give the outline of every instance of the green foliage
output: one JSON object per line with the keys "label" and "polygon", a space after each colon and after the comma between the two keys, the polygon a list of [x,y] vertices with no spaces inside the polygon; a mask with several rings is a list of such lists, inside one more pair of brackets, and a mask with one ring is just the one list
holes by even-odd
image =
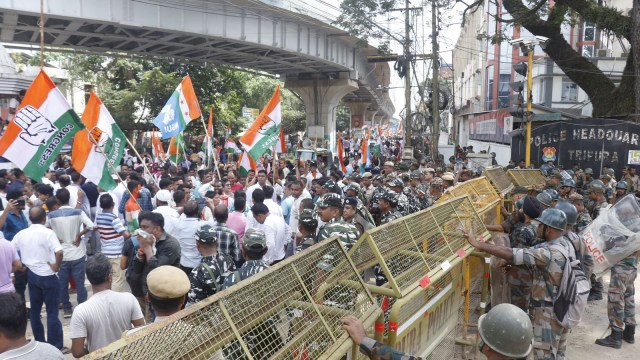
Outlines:
{"label": "green foliage", "polygon": [[[354,36],[361,40],[361,45],[366,45],[369,38],[376,38],[380,39],[384,38],[384,33],[373,25],[376,21],[377,16],[388,13],[395,5],[396,0],[343,0],[340,6],[342,13],[337,19],[334,24],[344,29]],[[383,50],[388,51],[388,46]]]}
{"label": "green foliage", "polygon": [[351,115],[350,109],[342,102],[341,102],[336,109],[336,130],[338,131],[345,132],[349,129],[350,125]]}

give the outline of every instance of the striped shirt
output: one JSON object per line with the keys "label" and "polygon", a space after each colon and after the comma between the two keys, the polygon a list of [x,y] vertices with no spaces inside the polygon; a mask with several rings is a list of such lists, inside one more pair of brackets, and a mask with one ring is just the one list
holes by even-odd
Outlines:
{"label": "striped shirt", "polygon": [[121,255],[124,244],[124,238],[122,235],[126,229],[119,218],[111,212],[102,212],[96,216],[95,224],[100,234],[101,248],[101,252],[108,257],[117,257]]}

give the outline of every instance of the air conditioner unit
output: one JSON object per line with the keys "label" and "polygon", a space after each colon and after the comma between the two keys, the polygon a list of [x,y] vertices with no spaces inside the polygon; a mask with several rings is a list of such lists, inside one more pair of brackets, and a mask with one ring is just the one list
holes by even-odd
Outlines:
{"label": "air conditioner unit", "polygon": [[597,57],[601,57],[599,58],[606,57],[610,57],[610,50],[605,48],[601,49],[598,49],[597,52]]}

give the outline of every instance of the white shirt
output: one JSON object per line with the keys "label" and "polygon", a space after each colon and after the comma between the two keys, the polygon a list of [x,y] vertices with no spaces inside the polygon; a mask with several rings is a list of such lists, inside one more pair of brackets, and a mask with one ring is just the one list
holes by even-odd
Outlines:
{"label": "white shirt", "polygon": [[156,208],[153,212],[158,213],[162,215],[164,219],[164,228],[163,226],[164,231],[173,236],[176,237],[175,233],[176,229],[175,230],[175,225],[178,220],[180,215],[177,211],[169,206],[164,205]]}
{"label": "white shirt", "polygon": [[94,230],[94,224],[91,220],[82,210],[73,208],[69,206],[63,206],[56,210],[48,213],[48,221],[49,225],[56,235],[62,244],[63,256],[63,261],[71,261],[86,257],[86,240],[81,240],[79,246],[74,245],[77,234],[79,234],[83,225],[91,230]]}
{"label": "white shirt", "polygon": [[14,237],[11,243],[20,254],[21,260],[32,272],[39,276],[50,276],[55,274],[49,265],[56,263],[55,252],[62,251],[62,247],[54,231],[40,224],[32,224],[29,228],[19,231]]}
{"label": "white shirt", "polygon": [[[117,201],[117,203],[120,203],[125,192],[127,191],[124,183],[120,182],[112,191],[116,198],[114,198],[114,202]],[[115,207],[113,208],[117,209],[119,208]]]}
{"label": "white shirt", "polygon": [[200,262],[201,256],[196,247],[195,233],[200,227],[206,224],[213,225],[212,222],[203,221],[197,218],[187,218],[182,215],[177,222],[175,228],[175,237],[180,244],[181,250],[180,265],[190,268],[196,267]]}
{"label": "white shirt", "polygon": [[283,213],[281,206],[271,199],[265,199],[264,201],[264,205],[266,205],[269,210],[270,214],[278,216],[284,218]]}
{"label": "white shirt", "polygon": [[289,220],[289,225],[294,233],[298,231],[298,227],[299,211],[301,200],[312,197],[310,195],[305,189],[299,197],[294,199],[290,213]]}
{"label": "white shirt", "polygon": [[[250,208],[255,204],[253,204],[252,195],[253,191],[257,189],[262,189],[262,186],[259,185],[259,183],[257,183],[247,188],[246,193],[246,205],[249,209]],[[274,192],[272,198],[270,198],[274,201],[277,201],[277,196],[274,187]],[[271,186],[269,182],[265,182],[265,186],[267,185]]]}
{"label": "white shirt", "polygon": [[142,319],[143,315],[139,304],[135,297],[130,293],[126,292],[117,292],[110,290],[105,290],[94,294],[86,301],[75,308],[70,323],[70,335],[71,339],[80,338],[86,338],[89,353],[108,345],[122,337],[123,332],[132,327],[132,321]]}
{"label": "white shirt", "polygon": [[266,241],[268,249],[266,254],[264,255],[263,260],[269,264],[273,263],[275,261],[284,259],[285,255],[285,247],[291,240],[291,231],[288,225],[284,222],[284,218],[269,214],[266,218],[263,224],[258,224],[257,228],[263,230],[266,236]]}

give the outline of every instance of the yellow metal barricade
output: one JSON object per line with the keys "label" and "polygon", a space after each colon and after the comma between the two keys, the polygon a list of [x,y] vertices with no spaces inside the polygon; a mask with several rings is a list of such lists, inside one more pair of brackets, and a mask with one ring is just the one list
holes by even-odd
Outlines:
{"label": "yellow metal barricade", "polygon": [[172,316],[167,320],[149,326],[85,357],[89,359],[333,359],[340,359],[349,351],[352,358],[357,358],[357,349],[341,327],[340,320],[343,316],[353,315],[361,319],[368,329],[382,313],[337,239],[332,238],[243,281]]}
{"label": "yellow metal barricade", "polygon": [[[372,293],[376,295],[385,314],[375,323],[376,339],[404,351],[424,355],[436,353],[449,354],[455,348],[456,316],[449,316],[459,308],[462,301],[462,262],[474,250],[462,236],[461,227],[472,230],[476,235],[488,239],[491,235],[486,229],[469,196],[462,196],[441,202],[429,208],[367,231],[363,235],[350,251],[349,255],[359,272],[366,275],[376,264],[388,282],[382,286],[368,285]],[[434,338],[427,334],[438,334]]]}
{"label": "yellow metal barricade", "polygon": [[542,188],[544,185],[546,180],[542,173],[537,169],[512,169],[507,171],[507,173],[511,178],[513,182],[516,186],[521,186],[529,188],[530,191],[536,188]]}
{"label": "yellow metal barricade", "polygon": [[490,182],[498,193],[504,197],[508,195],[511,191],[513,189],[514,185],[510,177],[507,173],[504,168],[500,167],[496,167],[492,168],[486,169],[483,174]]}
{"label": "yellow metal barricade", "polygon": [[500,212],[501,196],[490,183],[487,177],[483,176],[457,184],[449,189],[442,195],[438,202],[442,202],[458,196],[469,196],[475,209],[482,219],[485,224],[495,224],[498,220]]}

